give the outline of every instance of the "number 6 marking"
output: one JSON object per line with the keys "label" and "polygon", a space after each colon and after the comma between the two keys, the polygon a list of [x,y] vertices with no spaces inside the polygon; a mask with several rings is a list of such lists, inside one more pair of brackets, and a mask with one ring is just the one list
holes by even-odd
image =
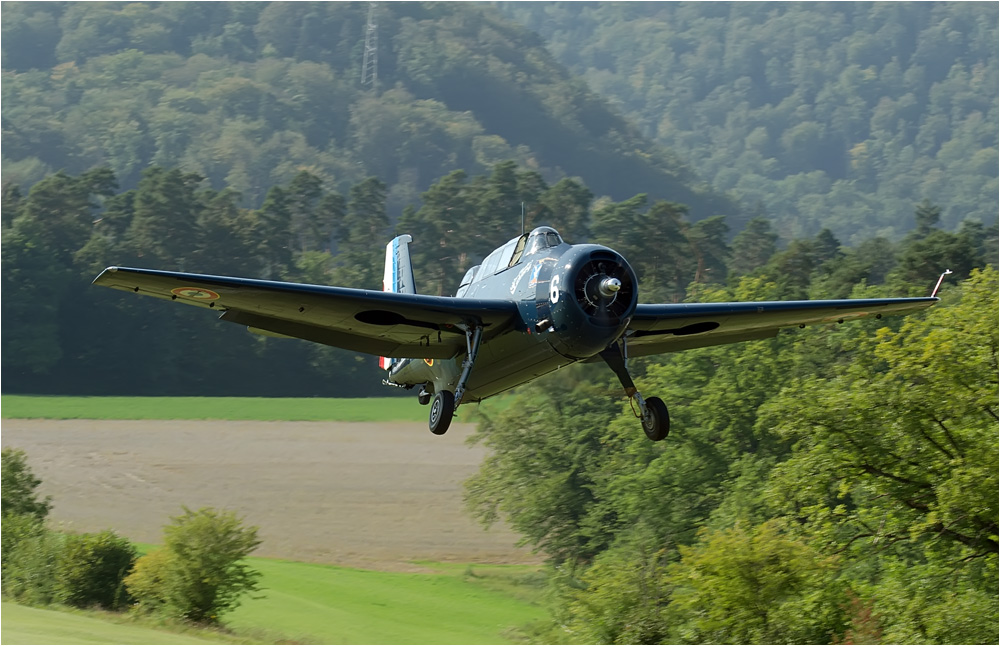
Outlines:
{"label": "number 6 marking", "polygon": [[556,275],[552,277],[550,285],[550,301],[554,304],[558,302],[559,298],[559,290],[560,276]]}

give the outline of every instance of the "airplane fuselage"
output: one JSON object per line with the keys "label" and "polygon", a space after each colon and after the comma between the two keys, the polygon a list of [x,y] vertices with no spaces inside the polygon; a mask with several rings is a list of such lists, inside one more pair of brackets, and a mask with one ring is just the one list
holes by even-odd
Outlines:
{"label": "airplane fuselage", "polygon": [[[515,250],[520,239],[515,239],[488,256],[481,266],[471,269],[455,297],[468,299],[503,298],[517,302],[520,318],[501,329],[486,330],[483,344],[469,378],[463,401],[479,401],[567,365],[592,357],[621,336],[636,305],[635,275],[623,258],[611,249],[596,245],[569,245],[557,237],[532,249],[526,234],[520,255]],[[390,381],[402,385],[433,384],[433,390],[452,389],[459,378],[466,352],[445,360],[412,359],[399,362],[390,372]],[[610,278],[616,283],[602,291],[602,282]],[[530,235],[537,237],[538,229]]]}

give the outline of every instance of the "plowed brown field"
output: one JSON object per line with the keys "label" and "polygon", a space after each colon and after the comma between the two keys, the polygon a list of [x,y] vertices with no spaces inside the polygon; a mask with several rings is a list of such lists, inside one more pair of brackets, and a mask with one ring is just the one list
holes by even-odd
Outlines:
{"label": "plowed brown field", "polygon": [[25,449],[33,472],[44,481],[40,491],[53,497],[52,520],[76,531],[95,531],[111,528],[137,542],[160,543],[164,525],[185,506],[194,509],[207,506],[235,510],[260,529],[262,544],[256,555],[379,569],[409,570],[414,560],[495,563],[531,563],[539,560],[526,549],[513,547],[517,536],[502,526],[486,531],[463,510],[462,482],[474,473],[486,452],[482,447],[469,447],[464,441],[474,427],[456,423],[445,437],[433,437],[421,423],[31,420],[5,419],[2,423],[2,445]]}

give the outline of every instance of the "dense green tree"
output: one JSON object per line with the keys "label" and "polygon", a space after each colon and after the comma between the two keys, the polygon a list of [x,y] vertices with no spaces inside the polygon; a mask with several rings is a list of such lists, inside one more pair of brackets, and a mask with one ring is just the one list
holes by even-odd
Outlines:
{"label": "dense green tree", "polygon": [[264,278],[276,279],[287,273],[292,263],[294,247],[291,231],[291,215],[285,190],[278,186],[274,186],[268,191],[261,208],[257,211],[260,224],[260,243],[264,264]]}
{"label": "dense green tree", "polygon": [[725,282],[726,270],[726,264],[730,251],[725,241],[728,231],[728,227],[725,222],[725,216],[714,216],[700,221],[690,226],[687,232],[687,237],[691,244],[694,259],[696,264],[693,278],[694,282],[712,282],[721,283]]}
{"label": "dense green tree", "polygon": [[383,276],[384,246],[372,242],[386,240],[389,224],[385,209],[386,185],[378,179],[371,177],[351,188],[344,215],[335,233],[339,243],[338,265],[331,275],[337,284],[366,289],[380,289]]}
{"label": "dense green tree", "polygon": [[410,234],[414,241],[410,246],[411,259],[415,268],[415,278],[419,292],[440,295],[453,295],[463,274],[473,265],[470,254],[479,259],[465,235],[466,231],[475,227],[477,208],[464,171],[457,170],[442,178],[421,196],[422,206],[418,209],[411,209],[404,213],[397,226],[397,234]]}
{"label": "dense green tree", "polygon": [[24,450],[9,448],[2,449],[2,467],[0,471],[2,475],[2,486],[0,490],[2,494],[2,513],[6,521],[7,515],[18,515],[29,516],[43,521],[51,508],[50,497],[41,498],[36,490],[42,481],[35,476],[27,463],[27,457]]}
{"label": "dense green tree", "polygon": [[678,643],[729,643],[733,644],[834,643],[846,630],[842,608],[848,601],[843,584],[836,581],[835,561],[781,531],[779,523],[769,522],[748,531],[740,527],[705,535],[696,546],[680,548],[681,560],[670,568],[669,578],[671,602],[665,612],[670,631],[668,640]]}
{"label": "dense green tree", "polygon": [[178,169],[169,170],[159,167],[151,167],[144,172],[134,197],[134,211],[126,237],[127,244],[133,254],[147,263],[153,263],[162,268],[184,269],[187,260],[191,259],[195,251],[197,218],[200,207],[197,190],[204,177],[194,173],[185,173]]}
{"label": "dense green tree", "polygon": [[471,511],[487,526],[503,518],[525,537],[522,541],[543,552],[554,562],[586,562],[607,547],[614,518],[606,517],[595,509],[594,482],[596,466],[607,458],[609,448],[605,430],[616,409],[602,388],[570,375],[563,379],[549,379],[537,387],[519,394],[508,407],[494,414],[485,412],[473,439],[491,450],[478,474],[466,483],[466,501]]}
{"label": "dense green tree", "polygon": [[[776,470],[771,496],[775,508],[803,523],[803,529],[812,541],[847,555],[858,564],[856,575],[894,641],[930,640],[991,641],[996,629],[969,625],[966,613],[983,605],[996,588],[997,521],[996,352],[997,273],[993,268],[977,273],[948,297],[952,304],[933,308],[925,318],[910,318],[897,333],[885,328],[873,339],[859,338],[860,351],[835,380],[805,378],[767,405],[760,423],[797,442],[794,455]],[[919,623],[917,615],[954,615],[954,625]]]}
{"label": "dense green tree", "polygon": [[2,279],[3,290],[2,311],[5,322],[3,340],[3,365],[16,380],[31,375],[43,375],[50,371],[62,357],[63,349],[59,343],[57,315],[62,300],[71,280],[70,273],[66,267],[53,263],[56,254],[46,245],[44,228],[33,218],[18,218],[13,225],[3,230]]}
{"label": "dense green tree", "polygon": [[769,220],[759,216],[748,221],[745,228],[734,237],[732,244],[728,267],[730,272],[737,275],[750,273],[767,262],[775,252],[778,236],[773,230]]}
{"label": "dense green tree", "polygon": [[[573,243],[577,243],[590,239],[589,222],[589,210],[593,195],[584,185],[574,179],[564,178],[553,185],[542,195],[541,200],[549,224],[558,229],[565,239]],[[538,224],[545,223],[539,220]]]}

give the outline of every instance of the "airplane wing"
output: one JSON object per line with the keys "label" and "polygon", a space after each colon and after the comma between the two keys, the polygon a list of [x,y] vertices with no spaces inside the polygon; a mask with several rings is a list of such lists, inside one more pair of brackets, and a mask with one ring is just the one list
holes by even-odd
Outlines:
{"label": "airplane wing", "polygon": [[863,299],[791,301],[678,304],[638,304],[627,330],[629,356],[643,356],[737,342],[775,337],[781,328],[795,326],[843,321],[873,316],[908,313],[928,307],[940,299],[933,297],[917,298]]}
{"label": "airplane wing", "polygon": [[297,338],[368,354],[405,358],[447,359],[466,349],[466,336],[460,326],[470,324],[483,325],[485,338],[497,333],[519,318],[516,303],[504,300],[462,299],[228,277],[109,266],[94,280],[94,284],[221,311],[220,319],[246,326],[253,332],[274,336]]}

